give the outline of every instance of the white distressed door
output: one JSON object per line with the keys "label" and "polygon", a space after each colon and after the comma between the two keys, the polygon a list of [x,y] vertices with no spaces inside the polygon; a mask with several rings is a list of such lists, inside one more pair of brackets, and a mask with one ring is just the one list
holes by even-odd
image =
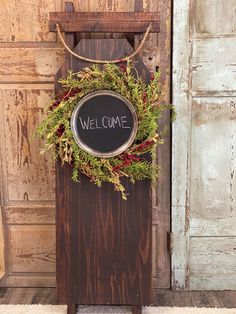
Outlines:
{"label": "white distressed door", "polygon": [[188,289],[192,290],[213,289],[236,289],[236,118],[236,0],[175,0],[174,15],[173,78],[173,102],[177,109],[177,119],[173,126],[173,154],[172,233],[173,237],[172,272],[172,285],[174,289]]}

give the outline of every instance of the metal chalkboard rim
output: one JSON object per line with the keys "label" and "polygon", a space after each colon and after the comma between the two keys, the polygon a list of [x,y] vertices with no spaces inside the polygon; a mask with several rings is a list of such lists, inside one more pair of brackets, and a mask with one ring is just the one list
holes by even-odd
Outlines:
{"label": "metal chalkboard rim", "polygon": [[[98,91],[92,92],[83,97],[78,103],[74,109],[74,110],[72,114],[70,125],[71,123],[71,128],[73,135],[74,138],[79,147],[81,148],[92,155],[97,156],[95,157],[107,158],[114,157],[122,153],[130,147],[134,140],[136,136],[138,128],[138,120],[136,112],[133,105],[132,105],[130,101],[121,95],[115,92],[108,90],[100,90]],[[96,96],[100,96],[101,95],[107,95],[115,97],[123,101],[127,106],[131,113],[133,120],[133,128],[131,133],[127,141],[122,145],[116,149],[115,150],[104,153],[101,152],[93,149],[84,143],[81,139],[78,132],[76,125],[79,112],[80,109],[86,101]]]}

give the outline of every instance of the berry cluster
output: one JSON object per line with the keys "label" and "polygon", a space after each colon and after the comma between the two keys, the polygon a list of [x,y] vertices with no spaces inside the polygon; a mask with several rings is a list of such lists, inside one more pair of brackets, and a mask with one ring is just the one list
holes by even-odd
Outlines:
{"label": "berry cluster", "polygon": [[119,66],[120,69],[123,73],[127,71],[127,64],[125,63],[121,63]]}
{"label": "berry cluster", "polygon": [[141,158],[135,155],[126,153],[127,154],[123,154],[119,157],[122,161],[123,159],[123,162],[114,167],[113,166],[113,171],[118,172],[125,167],[129,166],[131,163],[140,161],[141,159]]}
{"label": "berry cluster", "polygon": [[63,100],[68,100],[69,98],[74,96],[82,90],[78,88],[73,88],[71,89],[66,91],[62,94],[57,96],[57,98],[54,102],[49,108],[49,110],[53,111],[61,102]]}
{"label": "berry cluster", "polygon": [[135,151],[140,152],[146,151],[148,149],[153,145],[155,144],[155,140],[153,139],[149,140],[147,140],[144,142],[140,144],[135,147]]}
{"label": "berry cluster", "polygon": [[152,82],[155,78],[154,73],[151,73],[150,75],[150,79]]}
{"label": "berry cluster", "polygon": [[147,100],[147,93],[145,91],[143,94],[143,103],[146,104]]}
{"label": "berry cluster", "polygon": [[64,124],[63,126],[61,123],[57,130],[57,136],[60,137],[61,137],[65,130]]}

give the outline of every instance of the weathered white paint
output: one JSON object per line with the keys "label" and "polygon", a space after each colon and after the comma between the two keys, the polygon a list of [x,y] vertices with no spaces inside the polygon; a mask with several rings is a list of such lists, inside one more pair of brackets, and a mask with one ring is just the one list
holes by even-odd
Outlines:
{"label": "weathered white paint", "polygon": [[172,286],[176,289],[185,289],[188,285],[188,252],[189,240],[188,231],[189,209],[189,168],[190,152],[191,112],[189,88],[189,74],[191,46],[189,34],[189,0],[174,1],[174,10],[173,65],[173,102],[176,108],[177,118],[173,125],[173,149],[172,170],[173,174],[172,179],[172,219],[173,243],[172,266]]}
{"label": "weathered white paint", "polygon": [[236,46],[234,10],[236,6],[236,1],[210,0],[203,1],[187,0],[176,1],[174,10],[173,81],[173,102],[177,110],[177,119],[173,126],[173,134],[172,219],[173,245],[172,268],[172,284],[174,289],[236,289],[236,180],[235,176],[236,166],[236,97],[236,67]]}
{"label": "weathered white paint", "polygon": [[191,8],[191,18],[193,25],[195,34],[214,35],[212,36],[218,35],[236,33],[236,0],[196,0],[192,1]]}
{"label": "weathered white paint", "polygon": [[191,236],[222,236],[236,235],[236,176],[235,172],[236,168],[236,98],[228,97],[220,98],[204,97],[194,99],[192,106],[192,129],[191,184],[191,195],[190,232]]}
{"label": "weathered white paint", "polygon": [[192,237],[190,243],[190,290],[203,290],[207,289],[216,290],[221,290],[236,289],[236,237]]}
{"label": "weathered white paint", "polygon": [[227,95],[232,95],[236,96],[236,37],[227,38],[223,38],[215,38],[195,39],[193,43],[192,72],[192,88],[195,95],[204,95],[208,96],[213,95],[221,95],[227,93]]}

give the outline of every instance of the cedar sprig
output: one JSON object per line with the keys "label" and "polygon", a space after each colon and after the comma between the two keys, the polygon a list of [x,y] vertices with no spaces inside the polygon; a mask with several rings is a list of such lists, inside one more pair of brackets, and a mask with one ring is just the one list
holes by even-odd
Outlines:
{"label": "cedar sprig", "polygon": [[[158,176],[160,167],[156,163],[151,162],[144,158],[144,154],[154,154],[157,145],[163,144],[162,133],[159,129],[158,123],[162,115],[163,111],[173,109],[168,105],[163,105],[161,101],[163,97],[159,82],[160,73],[154,73],[149,84],[146,84],[138,74],[133,64],[130,61],[126,64],[122,63],[119,67],[115,64],[107,64],[101,69],[97,64],[84,69],[77,73],[69,72],[67,76],[59,80],[62,87],[62,93],[54,98],[48,107],[45,118],[41,123],[37,130],[39,136],[44,140],[45,144],[42,152],[49,151],[53,151],[55,159],[60,159],[62,164],[67,163],[72,166],[72,180],[79,181],[79,174],[82,173],[89,177],[91,181],[100,187],[103,182],[109,182],[113,184],[115,189],[120,192],[123,199],[128,199],[122,181],[122,177],[126,177],[133,183],[140,180],[147,179],[155,180]],[[81,98],[90,93],[102,89],[111,90],[120,94],[129,100],[133,105],[136,111],[138,119],[138,129],[135,141],[125,152],[118,156],[110,158],[99,158],[92,155],[81,149],[75,141],[70,126],[70,121],[72,113],[76,105]]]}

